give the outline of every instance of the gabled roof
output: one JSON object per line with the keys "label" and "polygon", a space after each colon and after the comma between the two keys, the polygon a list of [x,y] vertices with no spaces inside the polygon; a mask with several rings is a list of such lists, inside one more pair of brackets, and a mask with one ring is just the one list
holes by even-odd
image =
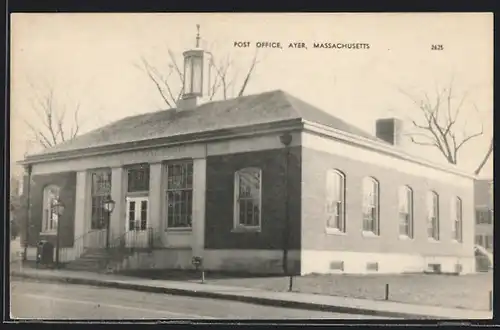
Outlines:
{"label": "gabled roof", "polygon": [[194,109],[181,111],[173,109],[127,117],[46,150],[36,156],[50,154],[131,142],[137,142],[153,139],[170,137],[193,133],[206,132],[252,125],[270,123],[293,119],[302,119],[331,127],[352,134],[377,141],[383,141],[364,131],[347,123],[342,120],[280,90],[202,104]]}

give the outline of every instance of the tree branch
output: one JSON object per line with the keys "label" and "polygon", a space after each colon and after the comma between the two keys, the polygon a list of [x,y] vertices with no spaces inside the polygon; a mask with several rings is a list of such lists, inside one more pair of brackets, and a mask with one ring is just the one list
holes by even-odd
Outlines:
{"label": "tree branch", "polygon": [[483,129],[481,129],[481,131],[477,133],[470,135],[463,139],[462,142],[459,143],[456,149],[457,149],[457,151],[466,143],[476,137],[478,137],[482,135],[483,133]]}
{"label": "tree branch", "polygon": [[[416,119],[411,121],[414,127],[419,130],[429,133],[432,136],[426,136],[431,142],[417,140],[412,137],[412,142],[416,144],[436,147],[449,163],[453,164],[457,164],[458,158],[458,151],[467,143],[474,138],[483,134],[483,129],[479,132],[470,135],[464,134],[465,137],[459,142],[457,141],[456,130],[456,124],[459,119],[467,94],[463,94],[458,105],[454,107],[453,97],[454,91],[452,79],[448,88],[436,92],[435,102],[432,102],[428,94],[424,92],[421,99],[414,97],[408,93],[399,89],[402,94],[406,95],[419,110],[426,122],[425,125],[417,123]],[[447,110],[440,111],[443,104]],[[444,121],[444,124],[440,123]]]}
{"label": "tree branch", "polygon": [[246,88],[250,80],[255,67],[257,63],[257,51],[256,51],[251,63],[251,64],[243,83],[238,94],[238,97],[241,97],[245,91]]}
{"label": "tree branch", "polygon": [[[68,127],[68,110],[65,105],[58,105],[55,100],[55,93],[52,86],[47,86],[48,92],[42,96],[38,96],[37,90],[34,90],[34,101],[32,101],[32,107],[39,121],[37,121],[22,119],[32,133],[36,142],[44,148],[48,148],[53,147],[59,143],[67,141],[76,137],[79,131],[80,125],[80,121],[78,116],[79,112],[79,102],[74,110],[74,129],[70,129],[72,134],[68,135],[66,130]],[[35,88],[33,84],[30,84],[32,88]]]}
{"label": "tree branch", "polygon": [[163,90],[160,85],[160,84],[156,78],[153,73],[153,69],[152,68],[146,60],[145,58],[141,58],[143,65],[143,69],[150,79],[154,84],[157,90],[164,101],[171,109],[172,105],[168,98],[168,96],[164,94]]}
{"label": "tree branch", "polygon": [[475,175],[478,175],[481,171],[490,157],[492,153],[493,149],[493,139],[491,139],[490,145],[488,149],[488,150],[480,163],[474,172]]}

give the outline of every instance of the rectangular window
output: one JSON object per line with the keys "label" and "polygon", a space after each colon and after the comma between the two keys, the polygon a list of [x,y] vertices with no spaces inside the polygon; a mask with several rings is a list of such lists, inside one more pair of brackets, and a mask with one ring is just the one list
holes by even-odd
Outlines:
{"label": "rectangular window", "polygon": [[437,193],[433,192],[429,192],[427,196],[428,220],[428,237],[434,240],[439,240],[439,197]]}
{"label": "rectangular window", "polygon": [[235,228],[243,228],[260,229],[261,225],[261,194],[262,174],[260,169],[256,168],[246,168],[235,172],[235,189],[234,224]]}
{"label": "rectangular window", "polygon": [[149,192],[150,178],[150,171],[149,164],[142,164],[131,167],[127,169],[127,192],[131,193],[138,192]]}
{"label": "rectangular window", "polygon": [[485,235],[484,238],[484,247],[487,249],[492,249],[493,247],[493,239],[492,235]]}
{"label": "rectangular window", "polygon": [[406,236],[412,238],[413,238],[413,192],[411,188],[407,186],[401,186],[399,192],[399,231],[400,235]]}
{"label": "rectangular window", "polygon": [[193,162],[180,162],[178,163],[171,163],[166,165],[167,179],[166,199],[167,211],[167,228],[191,228],[192,224],[192,211],[193,189]]}
{"label": "rectangular window", "polygon": [[483,242],[482,237],[481,235],[475,235],[475,244],[478,245],[483,246]]}
{"label": "rectangular window", "polygon": [[482,209],[477,209],[476,212],[476,223],[479,224],[492,224],[493,222],[493,212],[492,210]]}
{"label": "rectangular window", "polygon": [[363,232],[371,232],[378,236],[379,233],[379,186],[378,182],[373,178],[366,177],[363,181]]}
{"label": "rectangular window", "polygon": [[457,197],[452,199],[451,205],[451,209],[452,231],[452,238],[457,241],[460,242],[462,241],[462,202],[460,198]]}
{"label": "rectangular window", "polygon": [[336,170],[330,170],[327,172],[326,185],[326,202],[327,228],[331,228],[345,233],[345,178],[344,174]]}
{"label": "rectangular window", "polygon": [[107,196],[110,196],[111,192],[111,170],[109,169],[103,170],[95,171],[91,173],[91,229],[95,230],[102,229],[106,228],[108,214],[104,208],[104,202]]}

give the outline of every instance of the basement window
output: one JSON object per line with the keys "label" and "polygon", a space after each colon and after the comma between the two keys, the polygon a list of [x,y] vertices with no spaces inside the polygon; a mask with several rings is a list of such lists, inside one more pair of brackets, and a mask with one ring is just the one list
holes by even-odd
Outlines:
{"label": "basement window", "polygon": [[344,262],[342,261],[332,261],[330,264],[330,269],[333,270],[337,270],[344,271]]}

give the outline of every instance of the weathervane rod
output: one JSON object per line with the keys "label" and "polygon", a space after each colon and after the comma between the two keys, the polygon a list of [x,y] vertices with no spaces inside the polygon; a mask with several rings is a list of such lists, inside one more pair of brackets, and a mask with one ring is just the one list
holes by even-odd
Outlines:
{"label": "weathervane rod", "polygon": [[197,29],[196,44],[196,48],[200,47],[199,46],[200,36],[200,25],[198,24],[196,25]]}

